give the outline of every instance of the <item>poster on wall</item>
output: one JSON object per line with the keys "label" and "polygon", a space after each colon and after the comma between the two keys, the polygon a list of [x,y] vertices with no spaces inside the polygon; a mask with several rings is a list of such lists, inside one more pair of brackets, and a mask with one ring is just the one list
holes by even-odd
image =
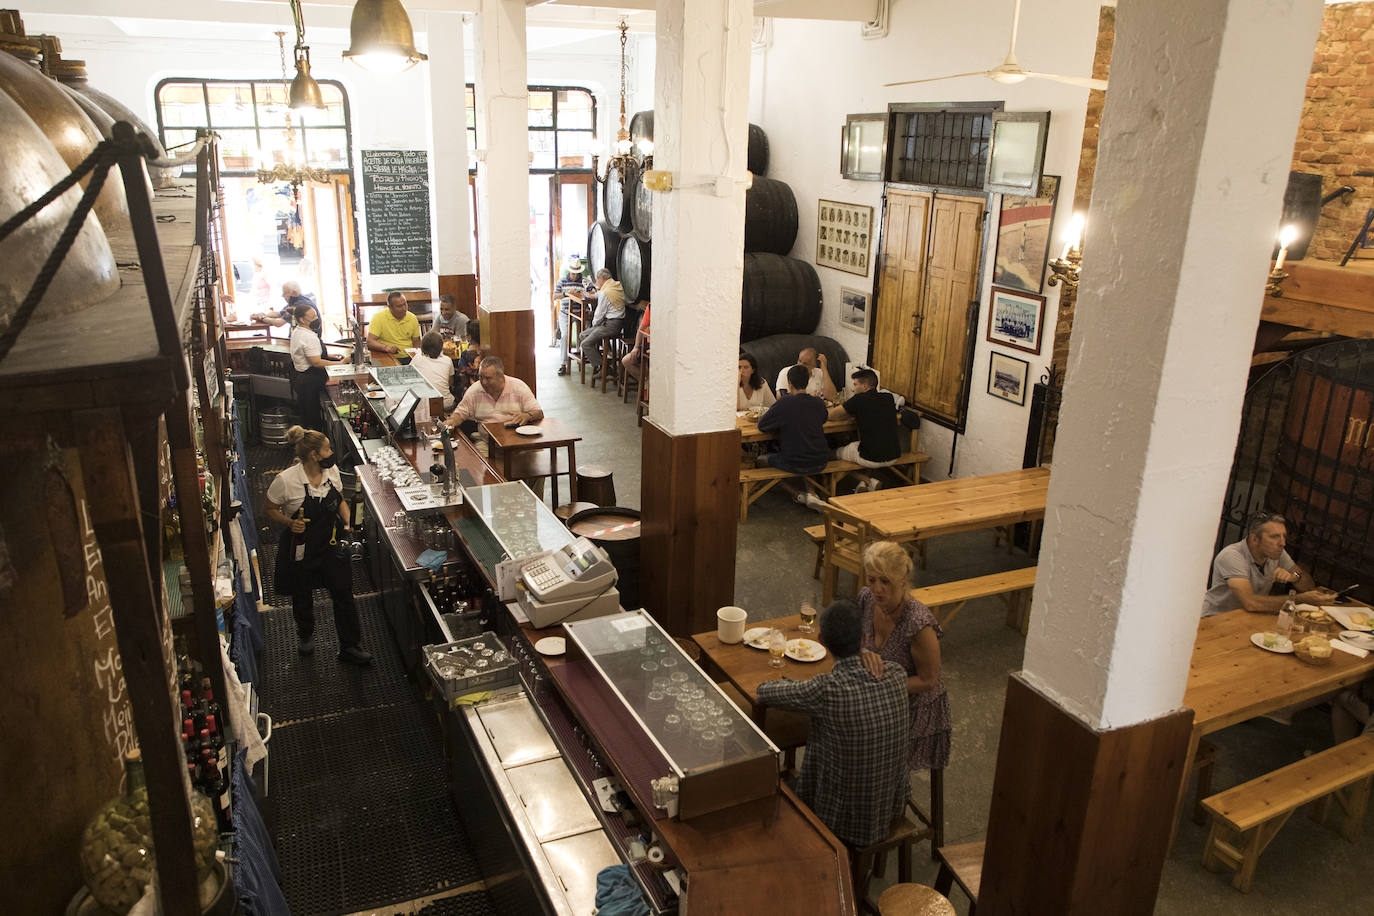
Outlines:
{"label": "poster on wall", "polygon": [[367,232],[368,267],[371,274],[426,273],[432,270],[432,255],[428,161],[426,150],[363,150],[362,155],[362,183]]}
{"label": "poster on wall", "polygon": [[841,324],[861,332],[867,332],[868,322],[868,309],[870,293],[847,287],[841,287]]}
{"label": "poster on wall", "polygon": [[816,264],[864,276],[868,275],[870,250],[873,228],[873,210],[871,206],[849,204],[820,199],[818,209],[817,247]]}
{"label": "poster on wall", "polygon": [[1043,285],[1051,232],[1060,180],[1059,176],[1045,175],[1041,179],[1039,196],[1033,197],[1019,197],[1004,194],[1002,198],[993,279],[994,284],[1031,293],[1040,293]]}

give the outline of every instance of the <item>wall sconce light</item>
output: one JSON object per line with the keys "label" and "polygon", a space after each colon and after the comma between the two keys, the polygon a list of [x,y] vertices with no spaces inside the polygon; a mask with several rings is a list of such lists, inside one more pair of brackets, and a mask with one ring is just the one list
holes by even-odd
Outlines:
{"label": "wall sconce light", "polygon": [[342,53],[343,57],[371,72],[393,74],[407,70],[428,57],[415,48],[412,25],[400,0],[357,0],[352,12],[350,27],[350,47]]}
{"label": "wall sconce light", "polygon": [[1281,228],[1278,236],[1279,250],[1274,266],[1268,277],[1268,283],[1266,287],[1266,294],[1273,297],[1282,297],[1284,293],[1282,283],[1290,275],[1282,270],[1287,255],[1288,249],[1296,238],[1298,233],[1298,227],[1292,223]]}
{"label": "wall sconce light", "polygon": [[651,191],[666,192],[673,190],[673,176],[671,171],[655,169],[651,169],[643,173],[641,179],[645,187]]}

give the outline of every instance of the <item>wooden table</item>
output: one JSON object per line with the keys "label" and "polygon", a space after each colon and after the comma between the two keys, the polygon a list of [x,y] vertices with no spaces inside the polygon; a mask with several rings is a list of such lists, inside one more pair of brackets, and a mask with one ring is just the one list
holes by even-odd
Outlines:
{"label": "wooden table", "polygon": [[[760,431],[756,422],[745,417],[737,416],[736,425],[740,432],[742,443],[753,443],[776,440],[776,433]],[[827,420],[823,427],[823,431],[826,435],[857,432],[857,422],[847,414],[844,418]]]}
{"label": "wooden table", "polygon": [[828,500],[829,504],[867,523],[878,538],[901,542],[1044,519],[1050,472],[1048,468],[1038,467],[1007,472],[834,497]]}
{"label": "wooden table", "polygon": [[[1251,634],[1271,628],[1275,617],[1237,610],[1201,619],[1183,703],[1195,713],[1186,760],[1191,765],[1202,737],[1243,721],[1330,693],[1374,675],[1374,652],[1362,659],[1334,649],[1331,665],[1317,666],[1305,663],[1290,654],[1277,654],[1257,648],[1250,641]],[[1175,829],[1190,780],[1181,780],[1174,816]]]}
{"label": "wooden table", "polygon": [[[542,434],[538,436],[523,436],[506,427],[503,420],[488,421],[482,424],[502,462],[502,474],[506,480],[523,480],[549,477],[551,481],[553,505],[559,506],[558,478],[563,472],[568,475],[572,502],[577,502],[577,485],[575,445],[581,438],[559,420],[547,416],[528,425],[540,427]],[[529,453],[548,450],[547,470],[542,463],[531,461],[521,465],[514,462],[518,456],[537,457]],[[567,471],[558,470],[557,451],[566,447],[568,454]]]}
{"label": "wooden table", "polygon": [[[708,660],[752,705],[751,715],[757,721],[762,721],[763,709],[758,703],[757,690],[760,683],[785,677],[795,680],[805,680],[830,671],[833,666],[833,656],[827,652],[826,657],[814,662],[798,662],[785,657],[783,668],[771,667],[769,651],[752,648],[744,644],[728,644],[719,642],[716,629],[691,636],[703,651],[703,662]],[[797,613],[747,625],[746,629],[757,627],[774,627],[783,630],[787,639],[803,637],[818,641],[819,617],[814,631],[810,635],[800,631],[800,618]]]}

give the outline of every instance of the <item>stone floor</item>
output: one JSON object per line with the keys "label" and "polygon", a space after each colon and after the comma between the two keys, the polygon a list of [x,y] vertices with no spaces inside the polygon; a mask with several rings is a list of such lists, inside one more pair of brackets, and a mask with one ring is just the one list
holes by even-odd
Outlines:
{"label": "stone floor", "polygon": [[[1227,879],[1203,869],[1199,860],[1206,831],[1185,817],[1165,868],[1156,913],[1253,916],[1319,910],[1326,914],[1370,912],[1368,875],[1374,864],[1374,829],[1368,821],[1361,841],[1355,844],[1299,815],[1282,829],[1261,860],[1251,893],[1233,891]],[[1019,633],[1004,626],[1002,604],[996,598],[968,603],[941,640],[944,674],[954,717],[952,760],[944,778],[948,844],[978,840],[985,834],[1007,676],[1021,666],[1024,642]],[[751,507],[748,522],[739,528],[735,602],[749,611],[751,619],[762,619],[793,611],[803,600],[819,597],[819,583],[811,577],[815,552],[800,530],[819,521],[818,514],[793,503],[776,488]],[[578,462],[602,464],[613,470],[619,503],[639,508],[640,440],[633,404],[624,404],[616,394],[582,386],[575,375],[557,377],[557,351],[543,346],[538,351],[538,396],[547,413],[570,422],[584,437],[578,448]],[[1325,748],[1332,741],[1324,708],[1300,712],[1291,728],[1258,718],[1212,736],[1221,753],[1212,782],[1217,790],[1248,780],[1300,758],[1304,750]],[[918,584],[946,581],[1027,565],[1026,555],[994,547],[991,532],[976,532],[939,539],[929,546],[929,569],[918,573]],[[922,846],[916,855],[915,880],[933,884],[935,869]],[[958,912],[967,913],[967,902],[956,889],[952,895]],[[852,579],[841,573],[841,590],[852,588]],[[917,776],[919,791],[925,793],[924,777]]]}

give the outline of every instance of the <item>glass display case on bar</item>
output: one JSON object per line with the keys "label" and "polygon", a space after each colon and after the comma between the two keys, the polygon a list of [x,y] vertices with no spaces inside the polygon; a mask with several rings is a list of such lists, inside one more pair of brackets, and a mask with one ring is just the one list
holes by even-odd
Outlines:
{"label": "glass display case on bar", "polygon": [[776,793],[778,749],[646,612],[639,610],[566,623],[570,664],[589,663],[668,763],[678,780],[678,814],[684,819]]}

